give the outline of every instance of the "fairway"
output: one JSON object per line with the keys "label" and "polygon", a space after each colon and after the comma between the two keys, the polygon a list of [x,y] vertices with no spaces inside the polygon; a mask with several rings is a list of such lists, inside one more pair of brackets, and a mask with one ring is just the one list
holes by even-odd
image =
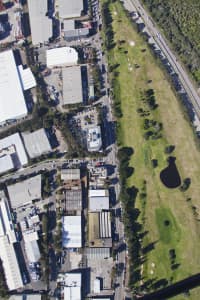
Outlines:
{"label": "fairway", "polygon": [[[199,182],[200,174],[200,154],[194,139],[193,131],[181,108],[179,101],[175,96],[163,72],[156,62],[143,38],[135,31],[124,12],[120,2],[110,4],[112,15],[115,47],[108,52],[108,60],[115,68],[111,75],[116,77],[116,89],[121,102],[122,117],[118,119],[118,146],[129,146],[135,150],[129,164],[134,168],[134,173],[128,180],[128,185],[137,187],[139,191],[136,203],[141,212],[139,220],[147,234],[143,238],[143,247],[148,249],[148,245],[154,245],[146,254],[146,259],[142,267],[143,282],[151,279],[155,281],[164,280],[169,284],[199,272],[200,258],[199,252],[200,244],[200,227],[199,204],[200,186]],[[169,145],[173,145],[175,149],[171,155],[176,158],[176,163],[182,181],[188,177],[191,183],[187,191],[183,192],[178,188],[170,189],[165,187],[160,180],[160,173],[167,165],[167,160],[169,156],[164,149]],[[147,93],[153,90],[156,103],[155,109],[149,109],[149,105],[145,98]],[[146,200],[142,201],[140,194],[144,181],[146,182]],[[144,138],[147,130],[143,127],[148,125],[152,134],[150,138]],[[175,263],[170,260],[169,250],[175,250]],[[194,292],[192,300],[199,299]],[[145,117],[149,120],[150,125],[145,123]],[[152,160],[156,162],[154,166]]]}

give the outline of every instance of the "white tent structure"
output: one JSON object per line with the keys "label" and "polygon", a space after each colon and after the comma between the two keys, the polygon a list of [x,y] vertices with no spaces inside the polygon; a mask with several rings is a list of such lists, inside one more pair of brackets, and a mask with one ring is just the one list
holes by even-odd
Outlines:
{"label": "white tent structure", "polygon": [[76,65],[78,62],[78,55],[77,51],[73,48],[69,47],[58,47],[60,48],[49,49],[51,50],[46,50],[46,63],[48,68],[50,68],[62,66],[69,66]]}

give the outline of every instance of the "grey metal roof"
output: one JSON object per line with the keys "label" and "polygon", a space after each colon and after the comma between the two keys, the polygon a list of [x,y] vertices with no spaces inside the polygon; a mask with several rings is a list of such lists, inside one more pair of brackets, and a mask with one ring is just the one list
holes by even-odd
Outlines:
{"label": "grey metal roof", "polygon": [[50,152],[52,150],[48,138],[46,134],[46,131],[42,128],[38,130],[31,133],[24,132],[22,135],[26,149],[30,158],[41,156],[42,154]]}
{"label": "grey metal roof", "polygon": [[33,44],[36,45],[43,42],[48,41],[49,38],[52,37],[52,20],[48,18],[47,13],[48,9],[47,4],[47,0],[28,0],[29,15],[31,31],[32,41]]}
{"label": "grey metal roof", "polygon": [[17,208],[32,202],[32,200],[39,199],[41,199],[41,175],[38,175],[20,182],[12,185],[7,186],[8,193],[12,208]]}
{"label": "grey metal roof", "polygon": [[82,191],[80,190],[66,190],[66,210],[70,211],[73,210],[81,210],[82,208]]}
{"label": "grey metal roof", "polygon": [[74,169],[68,168],[66,169],[62,169],[61,172],[61,179],[64,180],[79,180],[80,178],[80,169]]}
{"label": "grey metal roof", "polygon": [[59,14],[60,18],[66,19],[67,18],[73,18],[81,16],[81,12],[83,9],[83,0],[59,0]]}
{"label": "grey metal roof", "polygon": [[85,254],[86,254],[88,259],[95,260],[104,259],[110,257],[110,248],[106,248],[106,247],[104,248],[86,248],[85,250]]}
{"label": "grey metal roof", "polygon": [[64,38],[67,39],[69,38],[74,39],[72,38],[77,39],[88,36],[89,34],[89,29],[87,28],[82,28],[78,29],[68,30],[64,31]]}
{"label": "grey metal roof", "polygon": [[71,66],[73,67],[64,68],[62,69],[63,87],[63,105],[70,104],[74,104],[79,103],[83,101],[82,88],[82,82],[80,66]]}

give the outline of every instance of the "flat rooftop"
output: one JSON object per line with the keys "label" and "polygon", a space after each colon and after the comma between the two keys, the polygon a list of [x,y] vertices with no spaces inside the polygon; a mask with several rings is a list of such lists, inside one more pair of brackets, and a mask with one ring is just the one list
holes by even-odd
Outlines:
{"label": "flat rooftop", "polygon": [[16,64],[12,50],[8,50],[0,53],[0,67],[1,65],[0,72],[0,124],[5,122],[9,120],[19,119],[25,117],[28,113],[20,80]]}
{"label": "flat rooftop", "polygon": [[62,69],[63,87],[63,105],[81,103],[79,102],[83,102],[82,86],[82,82],[81,71],[80,66],[75,66],[71,67],[65,68]]}
{"label": "flat rooftop", "polygon": [[63,232],[62,236],[63,240],[63,247],[68,248],[81,248],[82,246],[82,231],[81,216],[66,216],[64,217],[63,218]]}
{"label": "flat rooftop", "polygon": [[83,10],[83,0],[59,0],[59,17],[65,19],[69,18],[73,18],[80,17]]}
{"label": "flat rooftop", "polygon": [[[3,156],[6,160],[6,156],[11,156],[13,163],[14,167],[18,169],[25,165],[27,165],[28,161],[28,159],[20,136],[18,132],[0,140],[0,154],[1,158]],[[8,168],[9,170],[9,168],[10,164],[9,163]]]}
{"label": "flat rooftop", "polygon": [[87,137],[87,141],[88,151],[92,151],[91,152],[95,151],[99,151],[101,149],[102,143],[101,134],[101,130],[100,126],[96,126],[92,128],[89,128],[88,130]]}
{"label": "flat rooftop", "polygon": [[41,175],[38,175],[20,182],[12,185],[7,186],[8,193],[12,208],[14,209],[28,204],[32,202],[32,200],[39,199],[41,199]]}
{"label": "flat rooftop", "polygon": [[22,135],[26,149],[30,158],[34,158],[42,155],[43,154],[50,152],[52,149],[45,130],[42,128],[40,129],[35,131],[30,133],[31,132],[26,132],[22,133]]}
{"label": "flat rooftop", "polygon": [[47,14],[48,10],[47,4],[48,0],[28,0],[29,17],[30,21],[31,33],[32,41],[33,45],[38,45],[36,44],[47,42],[52,35],[53,33],[53,29],[52,20],[48,18]]}

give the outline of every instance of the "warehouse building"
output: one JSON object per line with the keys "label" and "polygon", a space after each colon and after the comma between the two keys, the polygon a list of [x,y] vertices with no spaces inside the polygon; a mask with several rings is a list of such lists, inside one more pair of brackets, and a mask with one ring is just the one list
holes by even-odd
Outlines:
{"label": "warehouse building", "polygon": [[87,138],[87,145],[88,151],[92,152],[99,151],[101,149],[102,145],[101,130],[100,126],[96,126],[92,128],[90,128],[88,129]]}
{"label": "warehouse building", "polygon": [[32,41],[33,45],[37,45],[37,44],[46,42],[52,37],[53,33],[53,29],[52,20],[47,16],[48,8],[48,4],[47,0],[28,0],[29,17],[30,21],[31,33]]}
{"label": "warehouse building", "polygon": [[22,135],[25,147],[30,158],[34,158],[50,152],[51,152],[52,149],[46,133],[45,129],[42,128],[31,133],[27,132],[22,133]]}
{"label": "warehouse building", "polygon": [[82,191],[80,190],[67,190],[66,189],[65,194],[66,199],[65,197],[66,202],[65,207],[67,211],[71,211],[76,210],[80,211],[82,208]]}
{"label": "warehouse building", "polygon": [[48,68],[58,67],[63,66],[72,66],[77,64],[78,62],[78,53],[74,48],[70,47],[58,47],[60,48],[55,48],[47,50],[46,51],[46,64]]}
{"label": "warehouse building", "polygon": [[0,236],[7,236],[10,243],[15,243],[16,241],[16,237],[11,215],[9,207],[7,200],[3,191],[0,191]]}
{"label": "warehouse building", "polygon": [[22,65],[19,65],[18,68],[19,73],[21,80],[23,88],[23,90],[28,90],[36,86],[36,81],[30,68],[26,68],[24,69]]}
{"label": "warehouse building", "polygon": [[65,68],[62,69],[63,89],[63,105],[74,104],[78,103],[83,102],[83,98],[82,83],[81,71],[80,66],[75,66],[71,67]]}
{"label": "warehouse building", "polygon": [[5,121],[10,121],[22,118],[26,116],[28,112],[23,93],[21,82],[12,50],[8,50],[0,53],[0,66],[1,64],[0,73],[0,124],[7,122]]}
{"label": "warehouse building", "polygon": [[58,276],[57,282],[60,284],[61,288],[61,294],[63,299],[66,300],[80,300],[82,299],[81,294],[81,283],[82,285],[81,273],[59,273]]}
{"label": "warehouse building", "polygon": [[72,0],[74,1],[68,0],[59,0],[59,17],[63,19],[68,19],[73,18],[80,17],[84,8],[83,5],[83,0]]}
{"label": "warehouse building", "polygon": [[28,230],[23,233],[23,236],[25,248],[26,254],[29,262],[33,262],[34,263],[38,262],[41,256],[37,240],[39,239],[37,232],[33,230]]}
{"label": "warehouse building", "polygon": [[108,196],[108,190],[106,189],[90,189],[89,192],[89,197],[104,197]]}
{"label": "warehouse building", "polygon": [[96,247],[94,248],[103,247],[108,247],[106,248],[112,247],[111,227],[111,223],[110,212],[89,212],[88,216],[89,228],[89,239],[90,247]]}
{"label": "warehouse building", "polygon": [[14,170],[15,167],[14,166],[13,159],[12,161],[11,155],[2,155],[4,156],[0,156],[0,174],[2,174],[9,171]]}
{"label": "warehouse building", "polygon": [[27,165],[28,164],[28,160],[19,132],[14,134],[0,140],[0,162],[1,160],[0,169],[0,173],[11,170],[12,169],[19,169],[23,166]]}
{"label": "warehouse building", "polygon": [[70,181],[75,180],[80,180],[80,169],[71,169],[67,168],[69,169],[62,169],[61,172],[61,180],[67,181],[70,180]]}
{"label": "warehouse building", "polygon": [[66,248],[81,248],[82,246],[82,231],[81,216],[64,216],[62,220],[63,229],[62,232],[62,239],[63,247]]}
{"label": "warehouse building", "polygon": [[87,28],[79,28],[77,29],[76,29],[64,31],[64,39],[68,42],[79,40],[85,38],[87,38],[89,35],[89,29]]}
{"label": "warehouse building", "polygon": [[7,285],[9,290],[14,290],[22,287],[24,285],[23,284],[19,267],[17,259],[13,245],[16,241],[16,237],[13,224],[12,225],[12,220],[10,211],[7,200],[4,193],[1,190],[0,195],[0,258],[2,262]]}
{"label": "warehouse building", "polygon": [[0,253],[0,257],[2,261],[7,285],[9,290],[15,290],[19,288],[23,287],[23,284],[20,271],[19,266],[15,252],[14,248],[12,243],[10,243],[7,236],[0,236],[0,242],[1,248]]}
{"label": "warehouse building", "polygon": [[89,209],[90,211],[94,211],[109,210],[109,198],[108,196],[104,196],[102,197],[90,197],[89,200]]}
{"label": "warehouse building", "polygon": [[8,299],[11,300],[41,300],[41,297],[43,297],[39,294],[30,294],[30,295],[22,293],[24,294],[22,295],[13,295]]}
{"label": "warehouse building", "polygon": [[41,175],[38,175],[33,177],[12,185],[7,186],[8,193],[11,205],[13,209],[15,209],[26,205],[31,203],[32,201],[37,199],[41,199]]}

